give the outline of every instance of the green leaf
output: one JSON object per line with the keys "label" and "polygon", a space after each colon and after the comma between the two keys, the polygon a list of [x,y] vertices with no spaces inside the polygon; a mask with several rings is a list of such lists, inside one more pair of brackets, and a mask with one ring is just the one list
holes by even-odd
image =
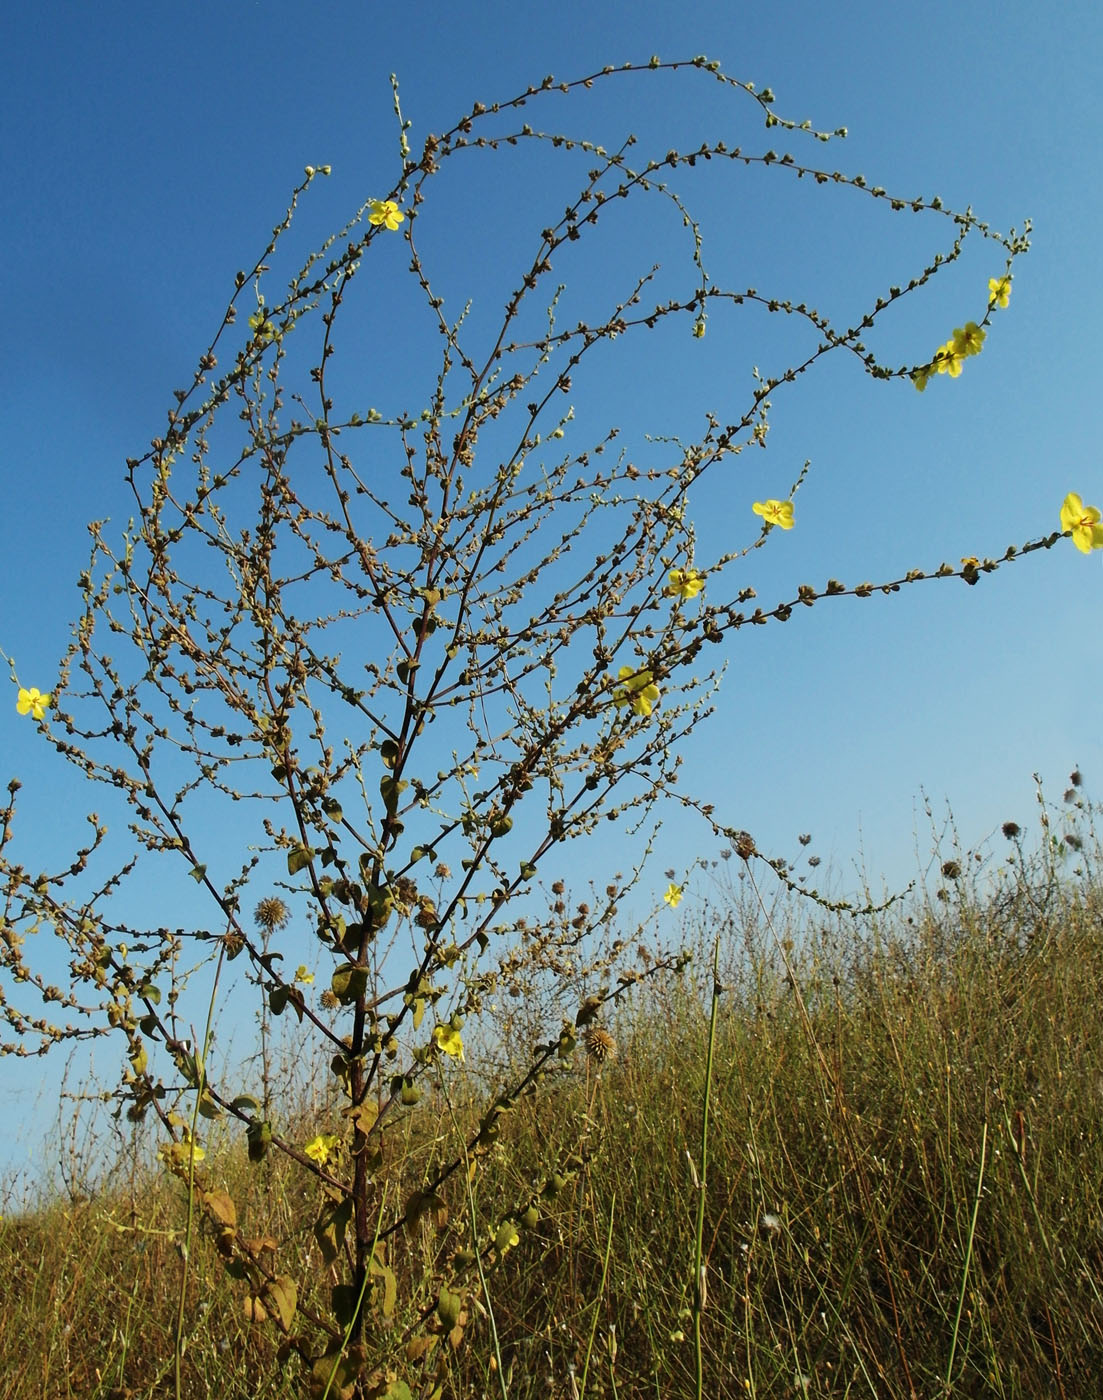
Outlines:
{"label": "green leaf", "polygon": [[205,877],[207,868],[206,864],[196,864],[189,873],[190,877],[194,879],[197,883],[202,883]]}
{"label": "green leaf", "polygon": [[248,1154],[250,1161],[255,1163],[262,1161],[268,1150],[272,1137],[271,1124],[266,1121],[249,1123],[247,1129]]}
{"label": "green leaf", "polygon": [[396,780],[387,774],[380,780],[380,791],[387,811],[392,812],[396,809],[399,798],[410,784],[405,780]]}
{"label": "green leaf", "polygon": [[343,818],[343,810],[339,801],[334,798],[326,798],[322,804],[322,808],[326,815],[335,823],[340,823]]}
{"label": "green leaf", "polygon": [[368,1269],[371,1275],[382,1280],[384,1293],[382,1308],[384,1318],[390,1318],[393,1314],[397,1297],[397,1283],[393,1271],[385,1264],[381,1262],[377,1256],[373,1255]]}
{"label": "green leaf", "polygon": [[202,1201],[205,1207],[221,1226],[233,1229],[236,1225],[236,1210],[233,1200],[225,1190],[202,1191]]}
{"label": "green leaf", "polygon": [[352,1201],[350,1197],[338,1202],[326,1202],[314,1226],[313,1233],[326,1264],[331,1265],[338,1259],[352,1215]]}
{"label": "green leaf", "polygon": [[449,1331],[458,1324],[462,1305],[462,1299],[460,1295],[451,1292],[446,1288],[442,1288],[438,1297],[437,1308],[437,1315],[444,1327]]}
{"label": "green leaf", "polygon": [[380,756],[385,767],[389,769],[393,769],[397,760],[399,751],[397,743],[392,740],[385,740],[380,747]]}
{"label": "green leaf", "polygon": [[315,853],[313,849],[307,846],[297,846],[288,853],[287,862],[289,874],[293,876],[309,865]]}
{"label": "green leaf", "polygon": [[242,1112],[257,1113],[260,1107],[259,1103],[251,1095],[243,1094],[235,1097],[232,1101],[232,1106],[234,1109]]}
{"label": "green leaf", "polygon": [[367,990],[367,969],[350,964],[344,964],[336,969],[331,980],[331,989],[343,1006],[353,1003]]}
{"label": "green leaf", "polygon": [[353,1321],[359,1291],[352,1284],[338,1284],[331,1289],[331,1304],[334,1317],[340,1327],[347,1329]]}
{"label": "green leaf", "polygon": [[268,1284],[266,1294],[273,1304],[283,1331],[289,1331],[297,1306],[297,1285],[289,1275],[282,1275]]}
{"label": "green leaf", "polygon": [[340,1339],[332,1344],[332,1350],[312,1363],[309,1382],[309,1393],[312,1400],[322,1400],[323,1396],[328,1400],[351,1400],[359,1376],[365,1364],[365,1358],[362,1347],[343,1356]]}
{"label": "green leaf", "polygon": [[288,1001],[291,989],[283,985],[270,989],[268,1000],[269,1008],[274,1016],[280,1016],[284,1010]]}

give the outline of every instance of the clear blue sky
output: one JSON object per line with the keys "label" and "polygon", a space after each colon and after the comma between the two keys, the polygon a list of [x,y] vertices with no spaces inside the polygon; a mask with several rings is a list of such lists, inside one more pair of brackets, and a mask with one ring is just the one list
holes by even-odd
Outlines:
{"label": "clear blue sky", "polygon": [[[1000,230],[1033,219],[1033,251],[1017,264],[1012,301],[959,381],[937,380],[922,397],[905,384],[876,385],[841,363],[776,397],[769,448],[732,479],[730,508],[700,522],[701,543],[723,548],[753,539],[750,500],[784,495],[806,457],[813,469],[798,498],[798,527],[756,555],[746,575],[765,605],[793,595],[796,583],[889,578],[967,555],[989,555],[1053,529],[1066,491],[1103,505],[1098,367],[1102,22],[1096,5],[815,3],[612,4],[282,3],[44,4],[8,12],[0,60],[0,203],[5,279],[0,424],[5,549],[0,561],[0,646],[17,659],[22,683],[48,689],[67,641],[90,518],[110,516],[121,532],[131,508],[122,460],[142,452],[220,318],[237,267],[251,264],[306,164],[332,163],[333,177],[313,190],[307,228],[325,233],[397,177],[389,73],[397,72],[414,149],[478,101],[506,98],[549,72],[572,79],[612,62],[709,54],[734,75],[774,89],[779,113],[851,134],[817,155],[902,195],[939,194],[950,207],[971,206]],[[717,715],[688,750],[685,784],[774,853],[797,857],[797,831],[852,884],[859,847],[869,879],[898,887],[915,873],[915,844],[928,849],[918,793],[952,806],[965,842],[978,842],[1006,819],[1033,820],[1033,771],[1058,795],[1075,763],[1096,791],[1101,777],[1100,563],[1064,543],[967,588],[954,579],[893,597],[822,604],[782,626],[738,632],[724,646],[728,672]],[[701,216],[713,278],[813,301],[844,324],[947,239],[939,223],[867,209],[831,190],[792,192],[783,180],[713,168],[675,180]],[[716,316],[704,343],[685,338],[685,363],[609,362],[600,390],[609,420],[656,433],[692,430],[709,395],[745,404],[751,364],[776,369],[773,326],[749,316],[730,333]],[[763,132],[752,103],[715,104],[703,86],[668,82],[599,92],[541,117],[613,146],[634,129],[659,148],[726,133],[730,145],[797,147]],[[500,305],[499,264],[513,234],[538,232],[578,183],[565,176],[561,195],[512,155],[497,186],[467,204],[462,182],[452,182],[457,239],[437,238],[440,273],[456,300]],[[1003,270],[997,248],[980,248],[870,342],[897,363],[916,361],[983,308],[987,278]],[[0,775],[24,779],[27,818],[45,834],[52,815],[84,806],[74,779],[9,705],[0,705]],[[675,822],[655,871],[713,853],[711,838]],[[634,227],[611,264],[643,271],[653,255]],[[3,1066],[12,1095],[33,1083]],[[667,228],[654,254],[678,260]],[[396,360],[375,367],[394,386]]]}

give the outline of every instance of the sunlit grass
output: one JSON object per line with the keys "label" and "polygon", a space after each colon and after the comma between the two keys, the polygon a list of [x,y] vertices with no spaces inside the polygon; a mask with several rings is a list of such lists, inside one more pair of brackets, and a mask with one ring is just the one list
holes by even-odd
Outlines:
{"label": "sunlit grass", "polygon": [[[475,1216],[479,1238],[498,1226],[489,1203],[531,1204],[516,1245],[484,1271],[455,1266],[468,1320],[443,1393],[458,1396],[695,1396],[694,1261],[702,1190],[704,1293],[699,1342],[705,1395],[1095,1396],[1103,1366],[1103,1143],[1099,1123],[1103,1076],[1103,899],[1094,840],[1069,843],[1047,831],[1041,855],[1027,860],[1013,834],[1001,877],[976,876],[968,854],[936,863],[932,893],[858,921],[790,903],[761,907],[749,867],[733,860],[690,934],[698,955],[681,978],[635,993],[562,1077],[516,1104],[467,1185],[454,1179],[446,1201],[452,1225]],[[0,1372],[11,1397],[158,1395],[172,1364],[185,1213],[183,1187],[165,1171],[132,1163],[106,1168],[90,1199],[5,1206],[0,1233]],[[208,1225],[191,1257],[184,1323],[187,1395],[233,1397],[301,1394],[302,1370],[293,1354],[280,1366],[278,1331],[251,1323],[243,1286],[227,1276]],[[316,1209],[296,1169],[248,1163],[243,1145],[214,1145],[205,1169],[236,1201],[240,1231],[307,1286],[299,1308],[327,1302],[330,1283],[311,1230]],[[445,1104],[422,1099],[387,1136],[381,1186],[405,1201],[460,1137]],[[403,1302],[393,1319],[394,1347],[431,1297],[419,1285],[438,1249],[438,1221],[429,1213],[388,1246]],[[478,1096],[478,1050],[448,1066],[449,1096],[459,1125]],[[721,947],[705,1175],[700,1169],[712,974],[710,948],[718,936]],[[302,1088],[288,1089],[283,1121],[312,1122]],[[513,1032],[502,1012],[502,1046]]]}

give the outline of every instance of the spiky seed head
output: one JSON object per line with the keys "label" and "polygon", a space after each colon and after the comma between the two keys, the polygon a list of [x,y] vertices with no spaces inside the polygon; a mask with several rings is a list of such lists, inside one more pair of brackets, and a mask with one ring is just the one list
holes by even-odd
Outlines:
{"label": "spiky seed head", "polygon": [[287,906],[283,900],[275,896],[270,896],[261,899],[256,908],[254,916],[257,927],[269,933],[283,929],[289,921],[290,913]]}
{"label": "spiky seed head", "polygon": [[602,1065],[608,1060],[615,1058],[617,1049],[615,1041],[611,1035],[601,1027],[589,1027],[584,1036],[584,1043],[587,1055],[598,1065]]}

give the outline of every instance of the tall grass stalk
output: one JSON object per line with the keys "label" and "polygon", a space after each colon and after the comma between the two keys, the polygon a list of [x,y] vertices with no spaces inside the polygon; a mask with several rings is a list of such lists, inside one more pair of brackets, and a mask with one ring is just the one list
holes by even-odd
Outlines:
{"label": "tall grass stalk", "polygon": [[967,1291],[974,1242],[983,1186],[987,1147],[988,1126],[987,1121],[983,1124],[976,1190],[966,1245],[961,1284],[947,1363],[945,1386],[947,1395],[951,1394],[951,1386],[954,1362],[960,1330],[961,1318]]}
{"label": "tall grass stalk", "polygon": [[719,1007],[722,989],[719,976],[719,958],[720,944],[718,936],[713,948],[712,983],[704,1088],[702,1097],[699,1176],[694,1172],[694,1182],[697,1193],[696,1221],[694,1239],[693,1310],[695,1363],[695,1400],[704,1400],[703,1316],[707,1300],[706,1264],[704,1252],[704,1236],[707,1198],[709,1125],[713,1068]]}
{"label": "tall grass stalk", "polygon": [[[602,1305],[604,1299],[612,1247],[616,1205],[616,1196],[614,1192],[610,1200],[609,1217],[600,1283],[597,1294],[593,1301],[593,1315],[589,1332],[581,1382],[577,1395],[577,1400],[585,1400],[590,1363]],[[615,1389],[615,1375],[613,1381]]]}
{"label": "tall grass stalk", "polygon": [[182,1263],[173,1346],[174,1361],[173,1366],[175,1400],[183,1400],[183,1360],[186,1347],[185,1334],[185,1321],[187,1288],[195,1222],[195,1162],[199,1113],[206,1088],[205,1065],[210,1047],[219,982],[225,959],[225,944],[220,944],[216,960],[201,1049],[195,1048],[193,1054],[195,1069],[195,1096],[192,1110],[188,1148],[185,1236],[182,1248]]}

